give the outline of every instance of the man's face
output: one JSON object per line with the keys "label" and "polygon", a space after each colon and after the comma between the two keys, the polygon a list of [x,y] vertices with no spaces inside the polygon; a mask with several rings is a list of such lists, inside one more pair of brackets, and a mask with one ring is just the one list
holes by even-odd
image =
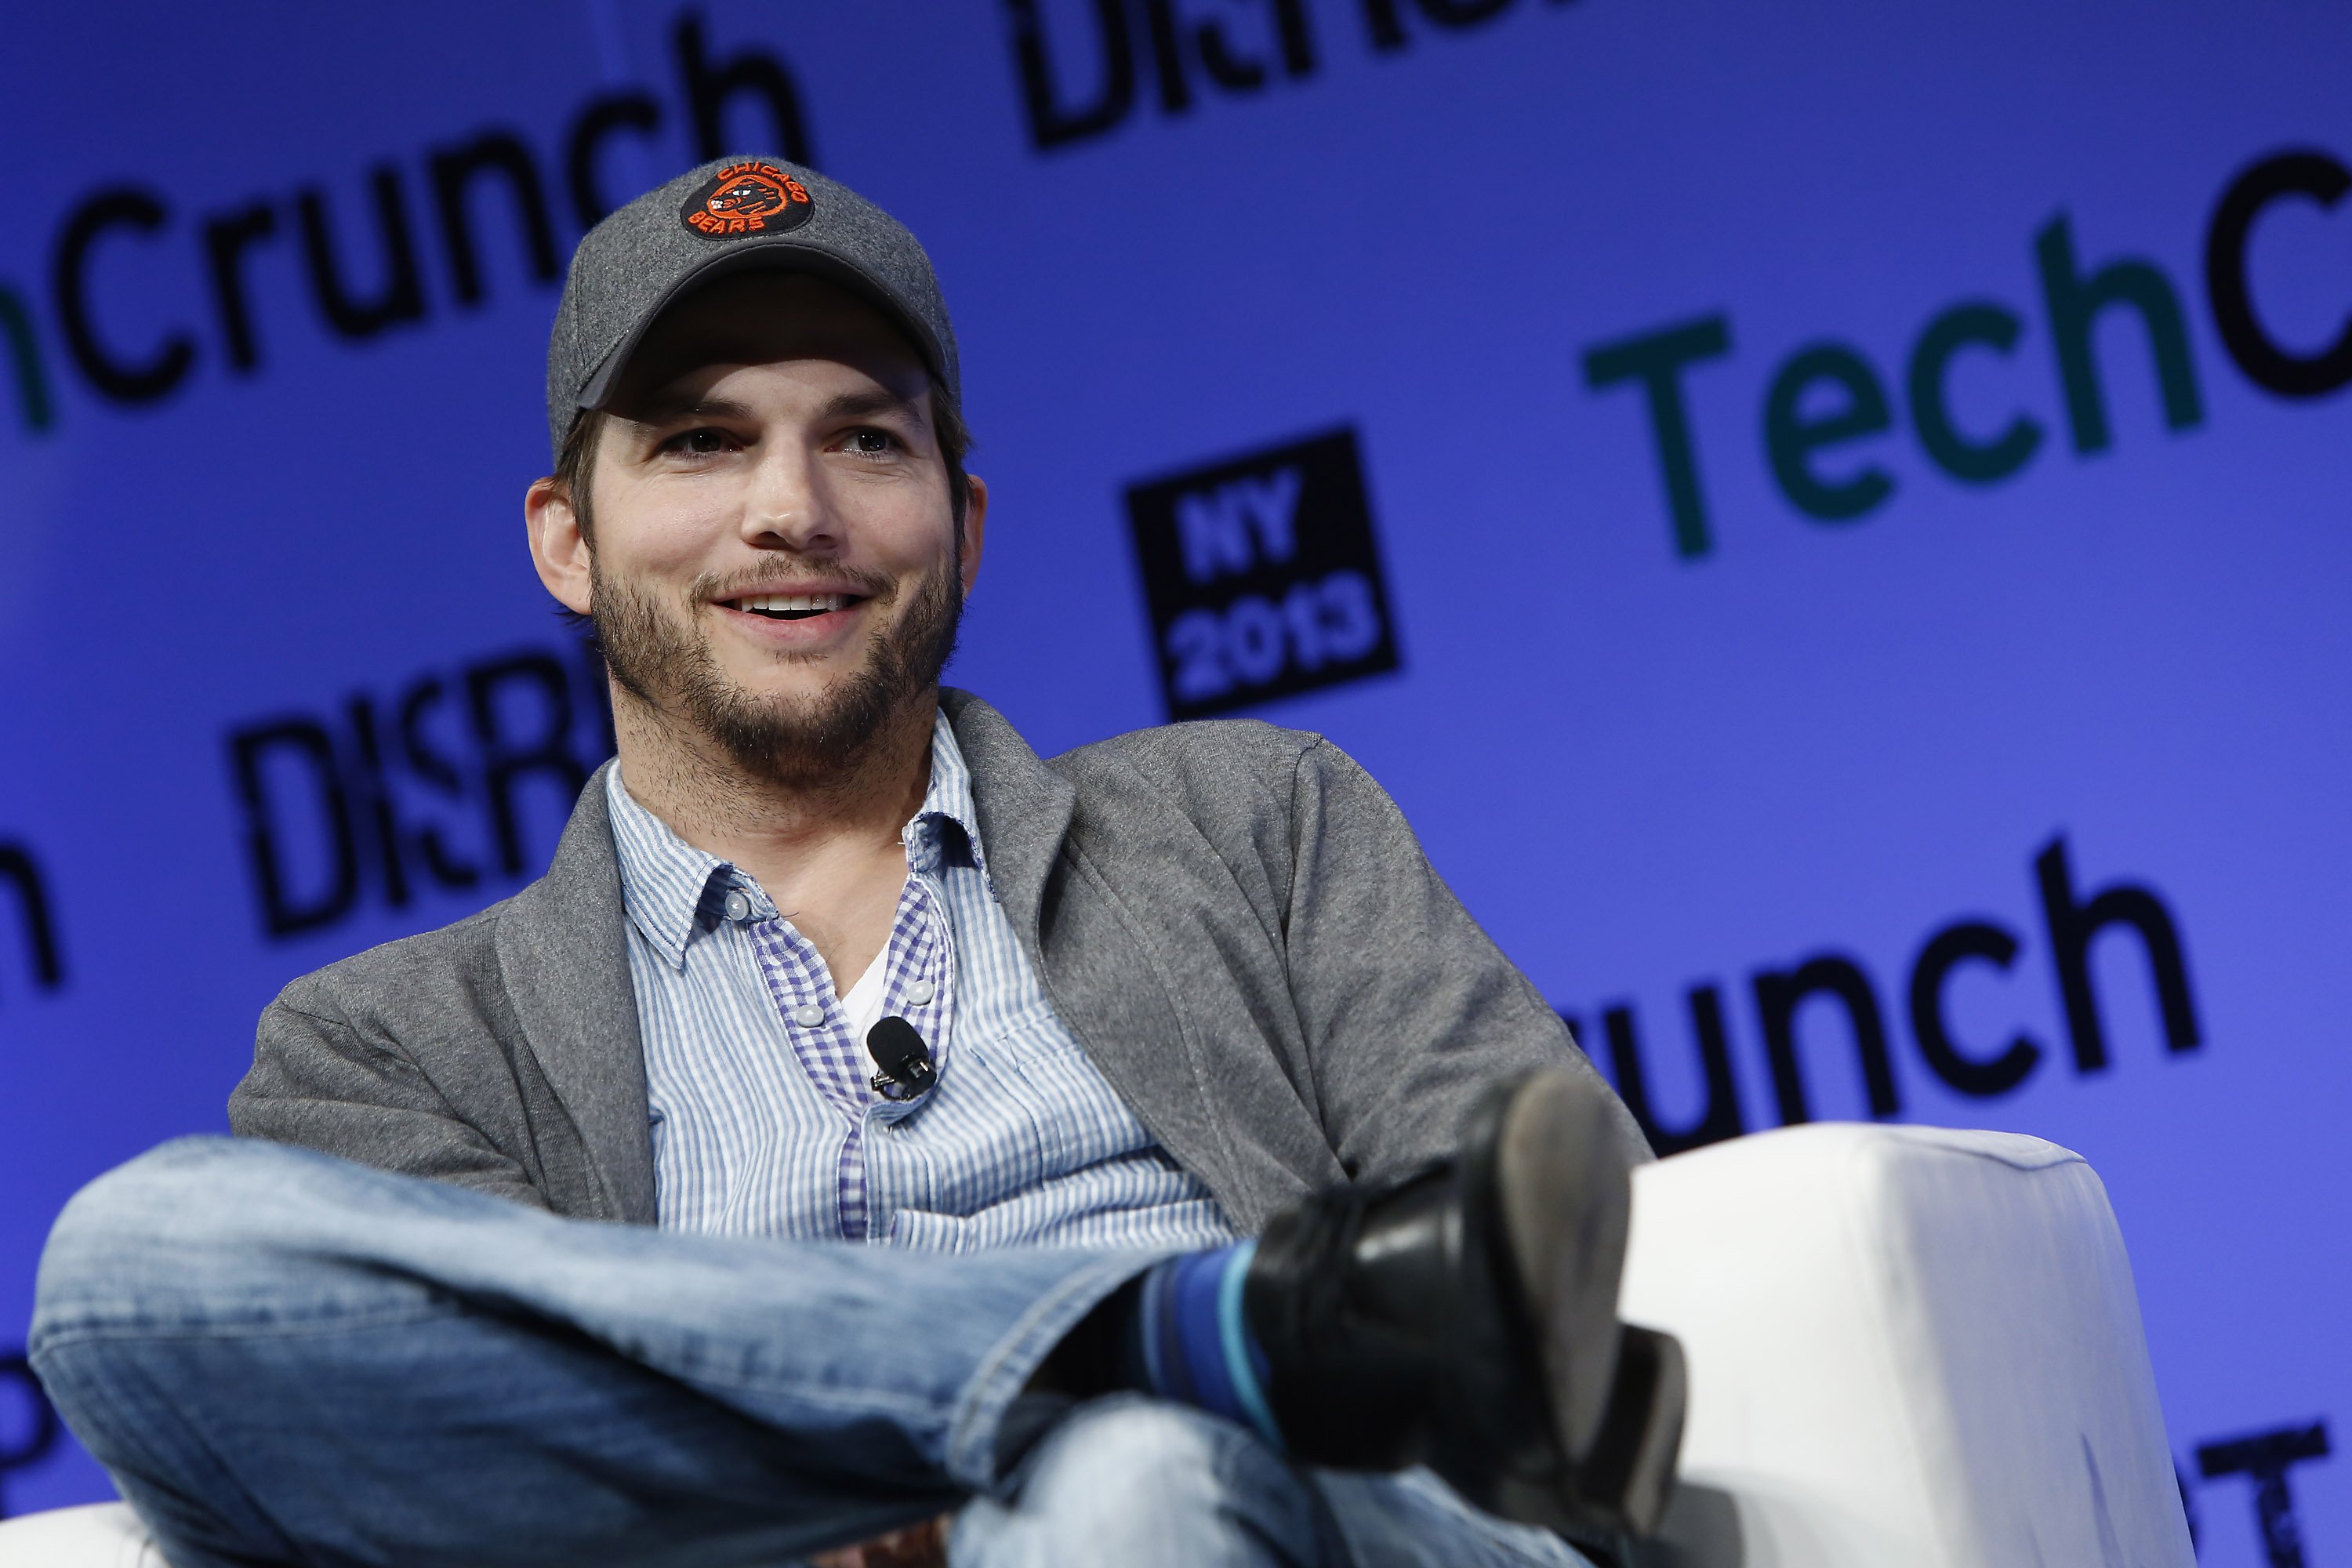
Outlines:
{"label": "man's face", "polygon": [[841,289],[807,276],[752,272],[717,281],[665,314],[639,346],[609,407],[590,482],[593,539],[590,611],[617,680],[658,712],[703,731],[752,773],[789,784],[818,782],[839,770],[885,722],[936,684],[977,563],[982,496],[976,496],[960,536],[933,425],[929,377],[916,352],[883,316]]}

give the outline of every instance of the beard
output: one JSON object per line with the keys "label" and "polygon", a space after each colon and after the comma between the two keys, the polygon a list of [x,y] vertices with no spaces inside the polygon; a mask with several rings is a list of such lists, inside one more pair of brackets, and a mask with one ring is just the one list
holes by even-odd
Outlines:
{"label": "beard", "polygon": [[[827,689],[810,696],[760,695],[730,678],[697,624],[702,606],[733,595],[730,575],[751,588],[750,574],[708,574],[688,584],[681,605],[674,605],[622,580],[607,578],[592,559],[592,619],[595,638],[615,681],[656,714],[698,730],[754,779],[790,788],[806,788],[845,779],[866,751],[913,701],[933,689],[954,649],[962,607],[960,540],[949,561],[911,585],[904,612],[869,636],[864,662]],[[828,569],[827,576],[854,583],[877,612],[889,611],[902,595],[896,583],[877,575]]]}

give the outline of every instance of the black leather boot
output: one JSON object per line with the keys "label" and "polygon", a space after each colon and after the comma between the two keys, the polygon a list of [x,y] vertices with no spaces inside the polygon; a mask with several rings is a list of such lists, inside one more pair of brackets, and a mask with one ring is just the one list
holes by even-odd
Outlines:
{"label": "black leather boot", "polygon": [[1269,1362],[1268,1400],[1293,1458],[1316,1466],[1386,1470],[1423,1463],[1487,1512],[1579,1537],[1653,1531],[1671,1490],[1685,1392],[1680,1347],[1670,1336],[1621,1324],[1615,1314],[1629,1221],[1630,1168],[1601,1085],[1588,1077],[1547,1070],[1498,1087],[1474,1111],[1455,1159],[1389,1183],[1334,1187],[1266,1226],[1244,1284],[1244,1314]]}

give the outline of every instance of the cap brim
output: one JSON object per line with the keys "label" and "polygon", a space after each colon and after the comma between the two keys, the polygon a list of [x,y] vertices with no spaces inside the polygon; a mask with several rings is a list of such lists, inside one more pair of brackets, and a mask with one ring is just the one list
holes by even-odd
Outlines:
{"label": "cap brim", "polygon": [[581,409],[604,408],[635,349],[660,317],[694,289],[720,277],[746,271],[772,269],[804,272],[839,284],[877,308],[901,330],[921,355],[932,374],[944,383],[948,378],[942,349],[921,320],[878,279],[855,263],[824,248],[781,237],[769,242],[733,247],[681,276],[605,357],[583,385],[576,405]]}

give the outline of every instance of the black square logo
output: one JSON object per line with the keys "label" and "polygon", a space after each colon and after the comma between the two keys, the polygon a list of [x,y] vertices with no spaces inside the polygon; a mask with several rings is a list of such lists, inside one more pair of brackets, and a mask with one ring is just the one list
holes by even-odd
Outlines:
{"label": "black square logo", "polygon": [[1394,669],[1400,662],[1353,430],[1342,429],[1129,487],[1126,500],[1150,618],[1166,709],[1172,719],[1200,718]]}

